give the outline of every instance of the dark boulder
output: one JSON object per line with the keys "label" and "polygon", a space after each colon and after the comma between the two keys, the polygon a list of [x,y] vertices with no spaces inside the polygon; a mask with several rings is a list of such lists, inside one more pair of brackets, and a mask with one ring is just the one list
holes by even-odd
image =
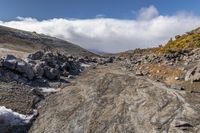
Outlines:
{"label": "dark boulder", "polygon": [[14,56],[12,55],[8,55],[4,57],[3,58],[2,66],[8,69],[14,70],[16,66],[17,60],[18,59]]}
{"label": "dark boulder", "polygon": [[32,66],[24,61],[20,60],[17,60],[15,72],[16,70],[17,72],[25,74],[26,77],[30,80],[32,80],[34,77],[35,76],[34,73]]}
{"label": "dark boulder", "polygon": [[44,74],[44,69],[45,63],[44,62],[40,62],[34,66],[34,71],[37,77],[39,77],[39,78],[43,76]]}
{"label": "dark boulder", "polygon": [[60,77],[60,71],[58,69],[47,67],[49,66],[45,66],[44,71],[46,78],[52,80],[61,78]]}
{"label": "dark boulder", "polygon": [[32,68],[31,64],[27,63],[24,61],[15,57],[16,56],[10,55],[8,55],[2,58],[2,67],[6,69],[10,70],[10,72],[20,75],[27,77],[30,81],[31,80],[34,78],[34,72]]}
{"label": "dark boulder", "polygon": [[28,58],[34,60],[38,60],[42,59],[42,58],[44,54],[44,52],[42,51],[38,51],[34,53],[29,55]]}

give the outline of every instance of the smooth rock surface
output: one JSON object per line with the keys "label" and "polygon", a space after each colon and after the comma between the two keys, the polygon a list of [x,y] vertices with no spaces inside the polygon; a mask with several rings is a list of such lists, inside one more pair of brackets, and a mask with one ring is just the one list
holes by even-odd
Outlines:
{"label": "smooth rock surface", "polygon": [[123,72],[119,66],[111,65],[106,66],[99,66],[95,69],[86,72],[79,77],[69,86],[65,88],[58,93],[51,96],[43,102],[41,103],[39,111],[40,115],[34,123],[29,133],[98,133],[163,133],[192,133],[200,131],[200,111],[198,107],[187,100],[185,92],[179,92],[173,89],[167,88],[164,84],[156,82],[144,77],[138,77],[134,74]]}

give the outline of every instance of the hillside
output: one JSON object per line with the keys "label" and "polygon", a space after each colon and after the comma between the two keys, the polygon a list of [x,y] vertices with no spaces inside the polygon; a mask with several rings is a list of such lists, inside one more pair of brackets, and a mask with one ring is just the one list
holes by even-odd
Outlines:
{"label": "hillside", "polygon": [[179,51],[185,49],[191,49],[200,48],[200,28],[196,28],[198,29],[193,30],[190,32],[186,32],[185,34],[181,35],[179,35],[175,36],[175,40],[171,39],[162,47],[160,47],[159,51],[162,52],[172,52]]}
{"label": "hillside", "polygon": [[42,34],[38,34],[35,32],[29,32],[15,29],[2,26],[0,26],[0,48],[4,48],[10,50],[14,50],[27,53],[33,52],[46,48],[56,50],[58,50],[67,54],[75,55],[88,56],[93,56],[94,54],[76,45],[66,41],[53,37],[47,36]]}
{"label": "hillside", "polygon": [[186,51],[190,51],[195,49],[200,48],[200,28],[197,28],[193,30],[182,35],[176,35],[173,40],[173,38],[170,38],[168,42],[164,44],[160,45],[157,47],[143,49],[137,48],[133,50],[129,50],[127,51],[114,54],[112,55],[123,57],[128,57],[136,55],[152,55],[150,54],[159,55],[164,55],[164,54],[180,52],[185,50]]}
{"label": "hillside", "polygon": [[77,79],[73,81],[71,86],[68,86],[55,95],[53,95],[46,99],[45,102],[41,103],[42,108],[39,109],[40,115],[31,128],[29,132],[32,133],[42,132],[46,133],[51,132],[81,132],[88,133],[93,132],[98,133],[102,132],[125,133],[161,133],[165,132],[172,133],[192,133],[200,131],[199,99],[200,95],[200,66],[199,61],[200,57],[199,40],[199,30],[197,29],[180,36],[176,36],[175,40],[170,40],[165,46],[146,49],[137,49],[115,54],[109,54],[116,57],[114,63],[103,65],[98,64],[96,68],[91,70],[90,69],[80,75]]}
{"label": "hillside", "polygon": [[[23,59],[14,57],[18,54],[25,53],[32,47],[33,51],[48,45],[38,43],[27,37],[36,35],[26,35],[25,39],[19,39],[21,35],[17,31],[15,37],[25,44],[23,45],[2,45],[6,53],[15,51],[14,55],[10,55],[0,58],[0,132],[7,133],[67,133],[75,132],[80,133],[177,133],[198,133],[200,129],[200,63],[199,30],[197,29],[180,36],[176,36],[174,40],[170,40],[166,45],[155,48],[143,49],[137,49],[115,54],[107,54],[103,56],[95,57],[77,57],[46,50],[42,50],[29,54]],[[4,46],[13,46],[7,52]],[[26,41],[35,43],[28,45]],[[50,45],[58,49],[58,46]],[[41,39],[45,35],[40,35]],[[18,53],[15,48],[18,48]],[[26,33],[30,34],[36,33]]]}

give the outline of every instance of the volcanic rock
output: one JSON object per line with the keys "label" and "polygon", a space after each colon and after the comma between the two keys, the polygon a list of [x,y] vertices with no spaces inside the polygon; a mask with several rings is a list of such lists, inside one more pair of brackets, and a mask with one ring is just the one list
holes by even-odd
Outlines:
{"label": "volcanic rock", "polygon": [[43,57],[44,53],[43,51],[38,51],[32,54],[29,54],[28,58],[34,60],[39,60]]}
{"label": "volcanic rock", "polygon": [[60,78],[60,74],[59,70],[55,69],[57,68],[51,68],[46,66],[44,67],[44,71],[46,78],[47,78],[51,80],[55,79],[59,79]]}
{"label": "volcanic rock", "polygon": [[17,60],[18,59],[14,56],[12,55],[8,55],[4,57],[3,58],[3,64],[2,62],[3,66],[4,67],[8,69],[14,70],[16,66]]}

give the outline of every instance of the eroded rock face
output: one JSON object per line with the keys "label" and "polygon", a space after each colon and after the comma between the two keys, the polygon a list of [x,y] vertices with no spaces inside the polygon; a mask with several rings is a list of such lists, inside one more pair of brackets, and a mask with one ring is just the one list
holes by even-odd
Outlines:
{"label": "eroded rock face", "polygon": [[132,74],[126,74],[119,68],[113,65],[109,66],[99,66],[95,70],[91,70],[80,77],[73,83],[73,86],[68,86],[56,95],[53,95],[43,102],[39,111],[40,114],[31,129],[29,133],[36,133],[41,132],[45,133],[54,132],[64,132],[102,133],[102,132],[107,133],[113,132],[124,133],[130,132],[131,133],[159,133],[163,132],[174,133],[182,133],[184,132],[191,133],[200,131],[200,123],[199,121],[200,117],[199,108],[195,105],[187,100],[185,92],[168,88],[161,83],[155,82],[144,77],[139,77]]}
{"label": "eroded rock face", "polygon": [[185,81],[192,81],[190,82],[200,81],[200,64],[197,65],[189,70],[187,72],[185,76]]}

